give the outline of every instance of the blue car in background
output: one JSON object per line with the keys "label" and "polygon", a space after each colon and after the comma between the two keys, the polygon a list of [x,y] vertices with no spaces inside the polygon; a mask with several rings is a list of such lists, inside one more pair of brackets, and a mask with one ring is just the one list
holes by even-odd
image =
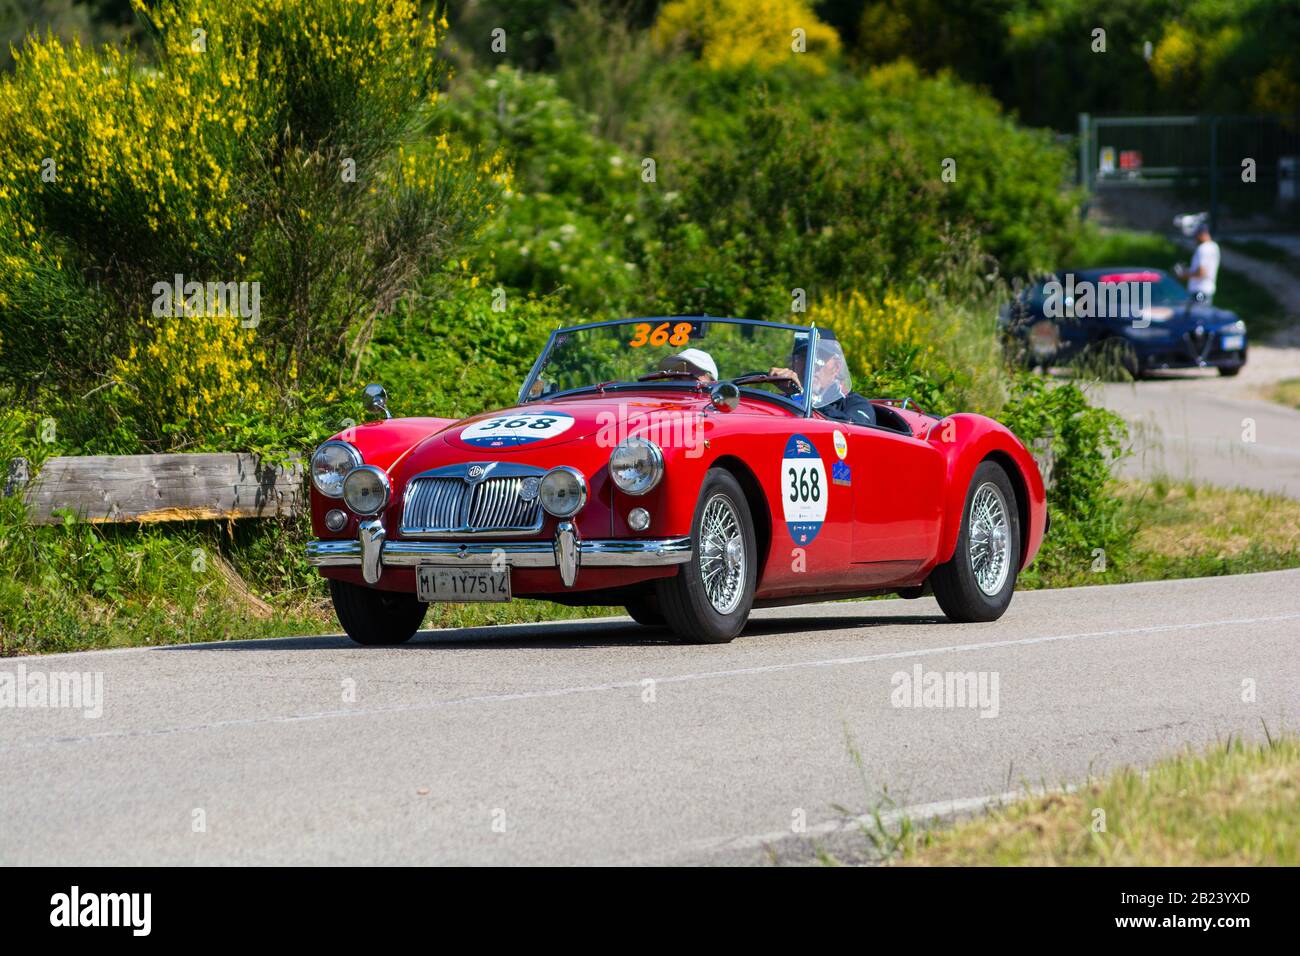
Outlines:
{"label": "blue car in background", "polygon": [[1001,311],[999,322],[1007,345],[1031,368],[1065,364],[1083,355],[1109,356],[1135,378],[1157,369],[1215,367],[1224,376],[1236,375],[1247,361],[1247,337],[1245,323],[1234,313],[1199,300],[1165,271],[1139,267],[1115,267],[1062,272],[1030,286]]}

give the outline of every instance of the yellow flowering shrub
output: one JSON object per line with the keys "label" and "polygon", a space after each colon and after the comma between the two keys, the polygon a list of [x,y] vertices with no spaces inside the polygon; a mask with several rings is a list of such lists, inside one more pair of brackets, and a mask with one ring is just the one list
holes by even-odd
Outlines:
{"label": "yellow flowering shrub", "polygon": [[1289,114],[1300,113],[1300,71],[1295,57],[1288,57],[1282,64],[1271,67],[1260,74],[1254,81],[1252,91],[1252,108],[1262,113]]}
{"label": "yellow flowering shrub", "polygon": [[831,328],[840,342],[855,377],[864,377],[881,368],[895,354],[915,347],[921,354],[930,355],[943,343],[943,337],[931,321],[930,312],[924,304],[892,290],[886,292],[881,300],[874,300],[857,291],[822,299],[809,310],[808,320],[821,327]]}
{"label": "yellow flowering shrub", "polygon": [[128,402],[140,416],[156,418],[160,426],[182,438],[217,437],[226,432],[234,420],[259,409],[265,398],[266,357],[256,345],[256,330],[242,327],[238,317],[202,311],[191,313],[183,309],[176,317],[149,318],[143,324],[147,337],[143,343],[131,346],[126,356],[115,359],[114,373],[129,392]]}
{"label": "yellow flowering shrub", "polygon": [[[80,390],[134,409],[118,436],[135,433],[152,448],[183,432],[201,445],[222,431],[222,413],[252,380],[276,400],[298,391],[297,374],[315,385],[337,381],[353,369],[375,323],[457,253],[493,213],[498,195],[509,188],[509,172],[497,155],[481,155],[453,136],[427,134],[445,64],[438,50],[448,26],[438,9],[412,0],[131,0],[156,31],[155,62],[115,48],[89,49],[52,38],[31,38],[16,52],[14,73],[0,78],[0,381],[21,383],[40,378],[68,394]],[[137,319],[149,314],[156,282],[259,286],[258,356],[236,319],[195,317],[152,323]],[[130,387],[167,399],[136,403]],[[100,389],[107,378],[126,383],[114,391]]]}
{"label": "yellow flowering shrub", "polygon": [[753,65],[761,69],[792,61],[819,74],[827,71],[826,60],[839,52],[840,40],[834,29],[817,18],[810,5],[802,0],[673,0],[661,8],[653,28],[656,41],[665,47],[678,43],[697,53],[704,64],[716,70]]}
{"label": "yellow flowering shrub", "polygon": [[1187,83],[1197,69],[1201,52],[1198,48],[1196,36],[1187,27],[1176,21],[1169,24],[1154,49],[1150,61],[1151,70],[1162,87],[1171,88]]}
{"label": "yellow flowering shrub", "polygon": [[176,254],[181,235],[191,236],[190,252],[199,248],[198,223],[209,234],[229,233],[240,205],[232,199],[232,149],[225,124],[242,110],[234,92],[223,102],[211,93],[197,99],[182,77],[143,68],[115,47],[94,51],[48,39],[29,43],[18,55],[16,74],[0,100],[0,150],[13,161],[0,165],[0,200],[19,199],[18,224],[22,236],[34,239],[38,227],[54,223],[72,239],[103,251],[142,241]]}

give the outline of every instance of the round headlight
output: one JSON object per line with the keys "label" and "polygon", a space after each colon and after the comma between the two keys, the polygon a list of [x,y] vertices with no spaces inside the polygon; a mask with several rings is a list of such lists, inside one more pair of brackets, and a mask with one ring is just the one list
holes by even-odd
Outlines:
{"label": "round headlight", "polygon": [[334,498],[342,497],[344,480],[349,472],[363,463],[360,454],[352,445],[342,441],[332,440],[324,443],[314,453],[311,460],[311,474],[313,485],[321,494]]}
{"label": "round headlight", "polygon": [[581,472],[569,466],[560,466],[551,469],[542,478],[538,487],[538,493],[543,510],[556,517],[569,518],[582,508],[587,498],[587,484]]}
{"label": "round headlight", "polygon": [[387,476],[383,470],[371,465],[362,465],[350,471],[343,483],[343,502],[354,512],[361,515],[370,515],[377,514],[385,508],[391,498],[391,487]]}
{"label": "round headlight", "polygon": [[609,472],[616,486],[626,493],[633,495],[645,494],[657,486],[663,475],[664,463],[662,452],[657,443],[638,437],[631,437],[619,444],[610,455]]}

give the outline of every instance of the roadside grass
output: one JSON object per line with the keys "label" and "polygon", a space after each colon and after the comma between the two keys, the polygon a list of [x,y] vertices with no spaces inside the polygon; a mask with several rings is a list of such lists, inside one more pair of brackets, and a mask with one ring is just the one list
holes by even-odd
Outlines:
{"label": "roadside grass", "polygon": [[1257,239],[1246,240],[1224,239],[1221,244],[1258,260],[1272,263],[1283,267],[1300,276],[1300,261],[1284,248],[1269,242]]}
{"label": "roadside grass", "polygon": [[1258,344],[1273,334],[1288,327],[1287,313],[1284,307],[1270,291],[1254,282],[1243,273],[1222,267],[1218,279],[1214,302],[1216,306],[1230,310],[1245,321],[1253,342]]}
{"label": "roadside grass", "polygon": [[1114,482],[1114,493],[1122,503],[1120,519],[1135,530],[1130,551],[1119,560],[1100,562],[1094,554],[1081,555],[1076,567],[1058,566],[1050,573],[1040,575],[1032,566],[1022,579],[1027,589],[1107,584],[1259,572],[1300,567],[1300,501],[1278,495],[1243,489],[1229,489],[1158,479],[1150,482],[1127,480]]}
{"label": "roadside grass", "polygon": [[1141,266],[1170,270],[1176,261],[1187,257],[1176,243],[1161,234],[1087,225],[1080,232],[1074,257],[1062,265],[1068,268],[1091,268],[1117,266]]}
{"label": "roadside grass", "polygon": [[[1189,254],[1170,239],[1159,234],[1109,228],[1087,227],[1082,232],[1074,258],[1068,265],[1073,268],[1086,268],[1116,266],[1142,266],[1171,270],[1175,262],[1188,260]],[[1243,273],[1226,268],[1220,268],[1214,305],[1234,312],[1245,321],[1251,338],[1257,342],[1288,326],[1286,309],[1269,290],[1256,283]]]}
{"label": "roadside grass", "polygon": [[1279,382],[1272,386],[1268,396],[1270,400],[1293,408],[1300,409],[1300,378],[1291,378]]}
{"label": "roadside grass", "polygon": [[907,828],[896,841],[894,865],[931,866],[1151,866],[1300,865],[1300,742],[1288,735],[1254,745],[1234,739],[1201,752],[1187,751],[1144,770],[1126,767],[1070,792],[1029,797],[948,828]]}
{"label": "roadside grass", "polygon": [[[340,633],[324,581],[299,555],[304,532],[292,522],[202,522],[161,526],[93,525],[82,521],[44,527],[30,527],[17,499],[0,499],[0,657],[109,648]],[[445,605],[430,607],[424,627],[459,627],[577,618],[622,611],[608,608],[570,608],[539,601],[519,601],[501,605]]]}
{"label": "roadside grass", "polygon": [[[285,528],[233,529],[214,523],[139,529],[85,524],[37,529],[25,526],[15,502],[0,503],[0,656],[118,647],[340,633],[323,580],[297,556],[298,535]],[[1131,549],[1098,571],[1095,555],[1083,553],[1074,567],[1058,563],[1048,572],[1031,566],[1019,585],[1026,589],[1119,583],[1266,571],[1300,566],[1300,502],[1280,496],[1165,481],[1116,481],[1113,492],[1123,503],[1120,519],[1135,530]],[[423,626],[432,629],[570,620],[624,614],[622,607],[575,608],[542,601],[519,600],[503,604],[431,605]]]}

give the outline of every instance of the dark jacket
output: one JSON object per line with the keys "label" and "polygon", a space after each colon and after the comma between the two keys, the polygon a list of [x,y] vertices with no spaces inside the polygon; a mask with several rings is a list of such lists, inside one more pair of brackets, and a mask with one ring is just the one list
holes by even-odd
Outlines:
{"label": "dark jacket", "polygon": [[836,401],[814,409],[826,417],[838,421],[861,425],[876,425],[876,417],[873,405],[866,398],[855,392],[851,393]]}

